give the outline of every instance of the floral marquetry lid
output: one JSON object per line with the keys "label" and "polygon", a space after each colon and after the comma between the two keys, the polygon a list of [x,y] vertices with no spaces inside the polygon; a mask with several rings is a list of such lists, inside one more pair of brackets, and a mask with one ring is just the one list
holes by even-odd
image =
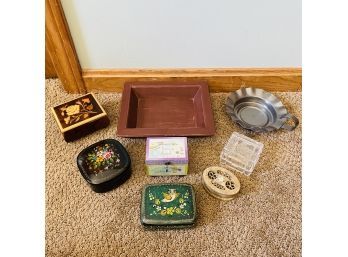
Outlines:
{"label": "floral marquetry lid", "polygon": [[141,223],[146,226],[164,226],[173,227],[177,226],[179,227],[193,225],[196,218],[196,208],[194,191],[192,186],[188,184],[174,183],[168,184],[151,184],[144,187],[142,194],[141,217]]}
{"label": "floral marquetry lid", "polygon": [[62,133],[72,129],[84,124],[98,119],[107,115],[104,109],[99,103],[95,97],[93,93],[90,93],[85,95],[65,103],[59,105],[52,108],[52,111]]}
{"label": "floral marquetry lid", "polygon": [[128,174],[130,167],[131,162],[128,153],[121,143],[116,140],[112,139],[107,139],[98,142],[88,147],[81,151],[77,158],[77,164],[82,176],[83,176],[88,183],[94,186],[103,186],[103,183],[107,183],[109,184],[117,180],[121,177],[126,173]]}

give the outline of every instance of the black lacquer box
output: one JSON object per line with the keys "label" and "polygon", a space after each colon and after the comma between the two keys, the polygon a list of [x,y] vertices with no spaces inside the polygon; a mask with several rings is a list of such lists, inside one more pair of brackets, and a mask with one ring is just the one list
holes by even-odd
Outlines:
{"label": "black lacquer box", "polygon": [[81,173],[81,174],[91,187],[93,191],[100,193],[108,191],[124,183],[131,175],[131,161],[128,152],[121,143],[114,139],[106,139],[91,145],[80,152],[77,158],[77,165]]}

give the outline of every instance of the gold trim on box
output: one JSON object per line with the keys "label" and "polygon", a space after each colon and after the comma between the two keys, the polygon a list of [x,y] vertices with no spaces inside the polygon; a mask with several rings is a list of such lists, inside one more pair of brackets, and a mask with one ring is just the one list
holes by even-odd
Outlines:
{"label": "gold trim on box", "polygon": [[71,100],[67,101],[68,102],[72,101],[91,95],[98,105],[102,112],[102,113],[99,114],[90,118],[83,120],[65,128],[63,128],[59,119],[56,113],[55,108],[63,104],[65,103],[63,103],[59,104],[53,107],[51,107],[51,112],[52,112],[54,117],[58,124],[60,131],[63,133],[73,129],[87,123],[89,123],[107,115],[104,109],[97,99],[93,93],[89,93],[84,95],[83,95]]}

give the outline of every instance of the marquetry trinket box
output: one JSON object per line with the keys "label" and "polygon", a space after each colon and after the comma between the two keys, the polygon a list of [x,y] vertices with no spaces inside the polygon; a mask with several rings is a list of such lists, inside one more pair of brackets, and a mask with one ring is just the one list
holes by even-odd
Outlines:
{"label": "marquetry trinket box", "polygon": [[187,137],[149,137],[146,141],[146,158],[145,162],[147,175],[154,176],[181,175],[187,175],[188,171],[188,156]]}
{"label": "marquetry trinket box", "polygon": [[90,93],[85,95],[64,103],[51,108],[53,114],[58,124],[60,130],[66,142],[70,142],[78,139],[97,130],[108,126],[110,122],[105,111],[95,97],[93,93]]}
{"label": "marquetry trinket box", "polygon": [[196,218],[196,210],[195,195],[193,187],[191,185],[182,183],[168,183],[166,184],[150,184],[145,186],[142,191],[141,214],[141,223],[147,228],[162,228],[166,229],[171,228],[181,228],[190,227],[194,225]]}
{"label": "marquetry trinket box", "polygon": [[128,153],[121,143],[113,139],[105,139],[89,146],[80,152],[77,158],[77,165],[81,174],[94,191],[99,193],[108,191],[124,183],[131,175],[131,161]]}

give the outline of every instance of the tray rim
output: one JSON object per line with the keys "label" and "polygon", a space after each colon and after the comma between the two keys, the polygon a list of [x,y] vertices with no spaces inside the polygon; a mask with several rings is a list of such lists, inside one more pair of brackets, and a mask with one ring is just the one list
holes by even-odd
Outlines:
{"label": "tray rim", "polygon": [[[215,134],[215,128],[213,114],[209,92],[209,88],[207,82],[203,81],[188,82],[172,81],[137,81],[133,82],[126,82],[124,85],[121,102],[119,119],[117,129],[117,135],[123,137],[132,137],[137,138],[152,137],[175,136],[211,136]],[[147,87],[151,86],[172,87],[185,87],[190,85],[195,86],[200,86],[202,93],[202,105],[203,113],[205,114],[204,119],[206,127],[202,128],[128,128],[126,127],[129,110],[128,106],[129,106],[131,90],[132,88]],[[122,115],[122,110],[127,110],[127,113]]]}

